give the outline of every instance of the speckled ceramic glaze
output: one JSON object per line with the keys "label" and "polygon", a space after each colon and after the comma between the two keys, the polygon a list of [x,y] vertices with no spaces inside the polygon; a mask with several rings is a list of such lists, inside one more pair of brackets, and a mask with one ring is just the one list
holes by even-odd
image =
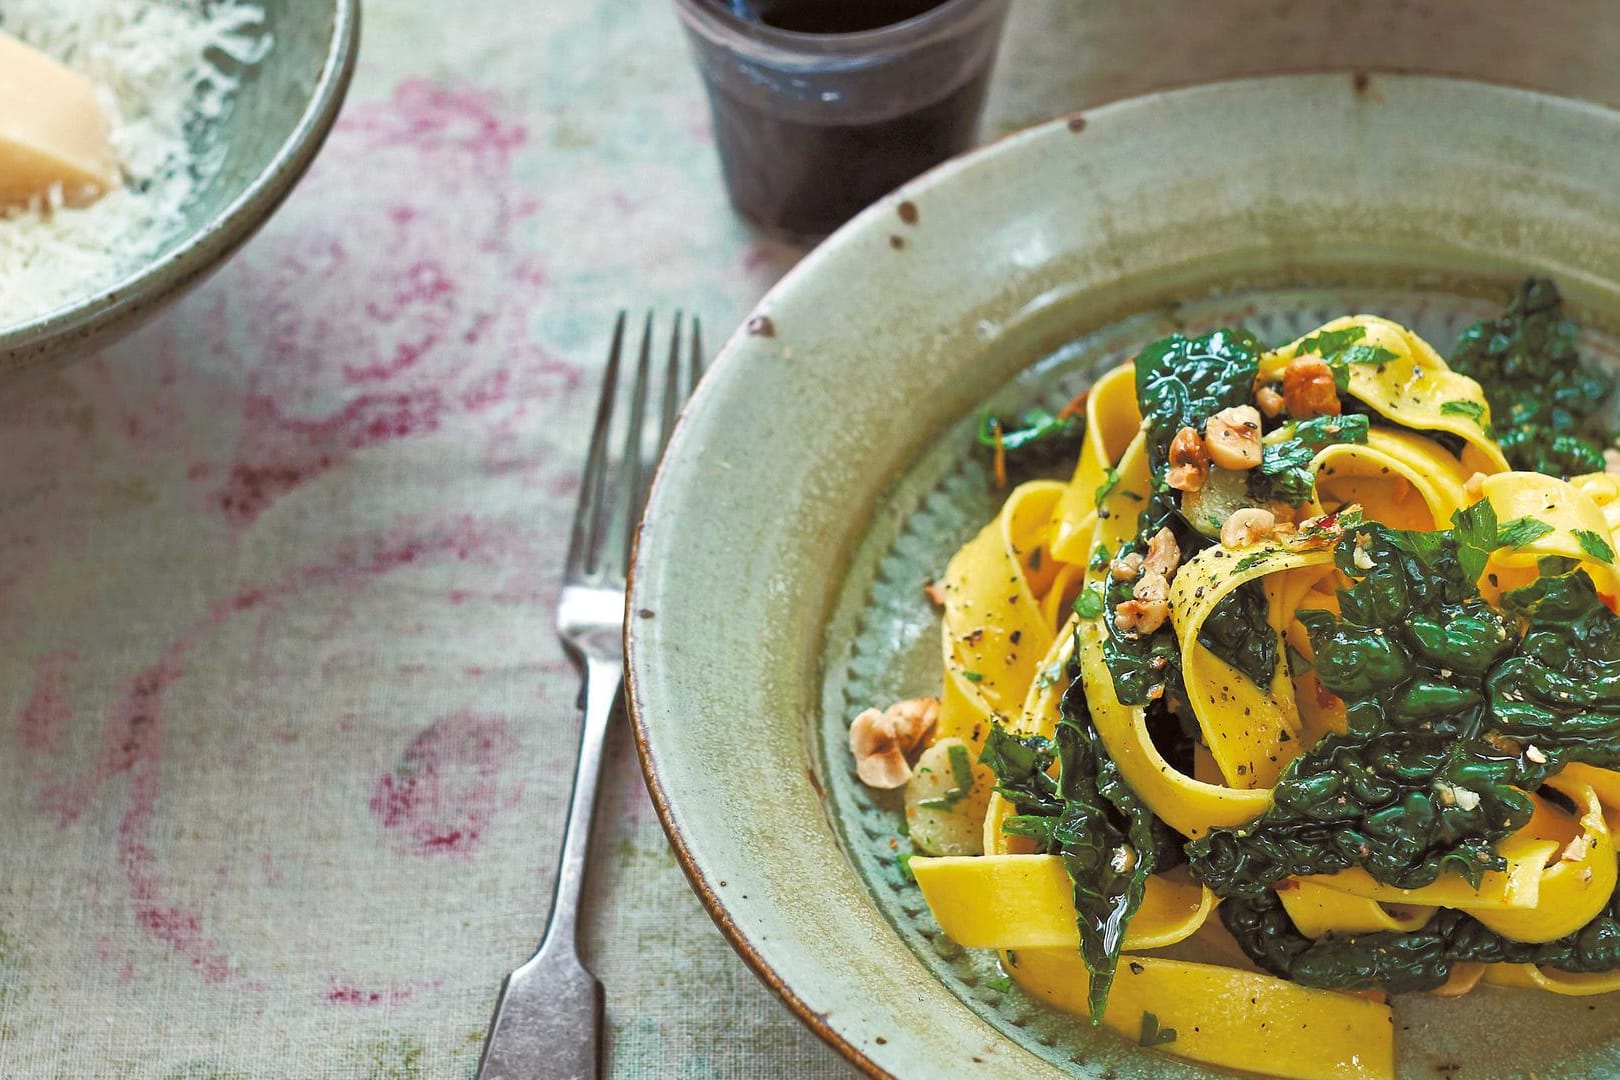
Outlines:
{"label": "speckled ceramic glaze", "polygon": [[28,322],[0,328],[0,379],[60,366],[129,331],[205,277],[254,233],[286,196],[313,159],[335,119],[352,73],[358,46],[360,0],[260,0],[275,45],[260,63],[245,70],[231,112],[195,133],[195,138],[224,149],[221,164],[186,207],[185,220],[151,259],[111,285]]}
{"label": "speckled ceramic glaze", "polygon": [[[855,784],[843,734],[857,708],[938,685],[937,625],[919,587],[993,511],[997,495],[967,445],[972,419],[987,399],[1004,408],[1067,396],[1102,368],[1170,330],[1240,322],[1279,342],[1335,313],[1369,309],[1409,322],[1445,349],[1458,328],[1497,305],[1526,271],[1553,274],[1586,324],[1589,355],[1611,365],[1620,299],[1620,114],[1515,90],[1424,77],[1314,75],[1220,84],[1128,101],[1043,125],[932,172],[857,218],[784,279],[728,344],[676,432],[641,534],[630,604],[630,697],[649,788],[695,887],[738,950],[805,1021],[871,1073],[906,1077],[1211,1076],[986,985],[987,958],[961,952],[937,933],[918,894],[895,873],[897,805]],[[1456,1001],[1404,999],[1396,1009],[1401,1075],[1416,1078],[1620,1075],[1620,1009],[1612,1002],[1487,989]]]}

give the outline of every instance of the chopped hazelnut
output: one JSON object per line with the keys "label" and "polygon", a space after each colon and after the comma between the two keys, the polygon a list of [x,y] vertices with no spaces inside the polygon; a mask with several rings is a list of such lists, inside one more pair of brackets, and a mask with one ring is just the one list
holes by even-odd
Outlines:
{"label": "chopped hazelnut", "polygon": [[1237,510],[1229,517],[1220,530],[1220,538],[1222,545],[1230,549],[1239,549],[1257,544],[1272,535],[1276,523],[1274,514],[1268,510],[1250,507]]}
{"label": "chopped hazelnut", "polygon": [[1204,440],[1210,460],[1214,465],[1224,469],[1239,471],[1258,467],[1262,462],[1261,417],[1256,407],[1244,405],[1223,410],[1210,417],[1206,423]]}
{"label": "chopped hazelnut", "polygon": [[1548,760],[1544,752],[1532,744],[1525,748],[1524,754],[1527,759],[1537,764],[1546,764]]}
{"label": "chopped hazelnut", "polygon": [[1169,615],[1169,602],[1162,600],[1144,601],[1134,599],[1120,604],[1115,608],[1115,626],[1123,632],[1136,632],[1142,634],[1151,634],[1161,628]]}
{"label": "chopped hazelnut", "polygon": [[1565,861],[1578,862],[1586,858],[1589,851],[1589,842],[1586,834],[1580,834],[1569,841],[1562,854],[1561,858]]}
{"label": "chopped hazelnut", "polygon": [[892,789],[904,785],[913,773],[906,755],[917,747],[934,728],[939,710],[939,699],[919,698],[898,702],[882,712],[872,707],[859,714],[851,725],[849,739],[851,752],[856,762],[857,774],[863,783],[875,788]]}
{"label": "chopped hazelnut", "polygon": [[1465,495],[1471,500],[1478,501],[1483,495],[1483,484],[1486,478],[1485,474],[1476,471],[1465,481],[1464,486]]}
{"label": "chopped hazelnut", "polygon": [[1167,483],[1173,489],[1185,492],[1195,492],[1201,490],[1209,472],[1210,458],[1204,439],[1192,427],[1183,427],[1174,436],[1168,450],[1168,462]]}
{"label": "chopped hazelnut", "polygon": [[1366,549],[1359,545],[1355,545],[1352,552],[1352,561],[1356,568],[1363,571],[1370,571],[1375,568],[1376,563]]}
{"label": "chopped hazelnut", "polygon": [[1157,602],[1169,600],[1169,581],[1162,573],[1144,571],[1133,587],[1132,595],[1134,599],[1145,602]]}
{"label": "chopped hazelnut", "polygon": [[1620,449],[1611,446],[1603,451],[1605,464],[1605,474],[1620,474]]}
{"label": "chopped hazelnut", "polygon": [[1160,574],[1167,578],[1173,576],[1180,563],[1181,551],[1173,533],[1168,527],[1162,527],[1148,542],[1146,557],[1140,563],[1143,572]]}
{"label": "chopped hazelnut", "polygon": [[931,581],[924,584],[923,590],[930,602],[936,606],[944,606],[946,602],[946,595],[944,587],[940,582]]}
{"label": "chopped hazelnut", "polygon": [[1256,403],[1260,412],[1269,418],[1275,418],[1279,416],[1285,411],[1286,405],[1284,397],[1273,385],[1261,385],[1256,391]]}
{"label": "chopped hazelnut", "polygon": [[1324,415],[1339,415],[1342,410],[1332,369],[1325,361],[1317,357],[1308,356],[1292,359],[1285,369],[1283,380],[1283,397],[1287,411],[1294,419],[1304,419]]}
{"label": "chopped hazelnut", "polygon": [[1116,580],[1124,582],[1134,580],[1140,571],[1143,563],[1143,556],[1135,551],[1124,556],[1112,559],[1109,564],[1110,574]]}

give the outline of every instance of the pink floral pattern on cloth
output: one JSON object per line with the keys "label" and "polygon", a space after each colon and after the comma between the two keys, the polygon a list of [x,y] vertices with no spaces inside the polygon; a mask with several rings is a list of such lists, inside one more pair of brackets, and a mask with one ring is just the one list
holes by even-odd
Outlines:
{"label": "pink floral pattern on cloth", "polygon": [[[348,105],[325,150],[287,205],[219,275],[134,338],[34,387],[0,409],[0,771],[0,1076],[191,1078],[468,1076],[502,975],[529,952],[542,929],[572,767],[578,679],[553,637],[552,609],[607,330],[619,305],[701,311],[715,345],[796,254],[756,243],[731,218],[717,184],[700,92],[667,8],[582,19],[572,5],[483,5],[446,43],[432,4],[368,4],[367,52]],[[625,732],[612,741],[585,946],[608,988],[610,1074],[623,1076],[844,1075],[847,1068],[794,1022],[731,953],[689,892],[649,806]],[[457,50],[506,42],[518,23],[529,37],[525,52],[483,63]],[[642,57],[642,75],[625,81],[593,60],[607,45]]]}

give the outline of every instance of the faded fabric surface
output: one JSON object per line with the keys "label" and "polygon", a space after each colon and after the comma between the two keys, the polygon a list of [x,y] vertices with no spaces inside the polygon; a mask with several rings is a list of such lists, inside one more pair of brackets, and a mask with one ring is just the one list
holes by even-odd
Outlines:
{"label": "faded fabric surface", "polygon": [[[551,633],[552,608],[610,316],[620,305],[701,312],[713,347],[799,253],[753,240],[731,215],[719,185],[705,103],[665,0],[445,3],[369,0],[359,78],[327,148],[283,210],[219,275],[134,338],[32,389],[0,414],[0,1077],[457,1078],[471,1072],[500,977],[530,951],[543,925],[573,759],[577,679]],[[613,1077],[842,1077],[851,1070],[796,1023],[729,950],[689,891],[650,808],[625,731],[613,733],[588,894],[587,958],[606,984]],[[1082,84],[1080,4],[1020,2],[993,94],[987,135],[1108,93]]]}

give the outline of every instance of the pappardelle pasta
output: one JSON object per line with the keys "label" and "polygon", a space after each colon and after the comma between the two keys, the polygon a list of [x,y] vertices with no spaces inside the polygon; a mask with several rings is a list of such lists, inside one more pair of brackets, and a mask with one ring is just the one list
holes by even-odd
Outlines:
{"label": "pappardelle pasta", "polygon": [[1006,975],[1032,996],[1174,1055],[1221,1066],[1264,1070],[1293,1077],[1393,1076],[1392,993],[1464,994],[1481,982],[1583,996],[1620,989],[1620,913],[1615,832],[1620,828],[1619,480],[1581,429],[1610,387],[1581,369],[1552,284],[1531,280],[1502,317],[1468,331],[1448,362],[1408,329],[1373,315],[1343,317],[1272,350],[1240,330],[1164,339],[1104,376],[1064,413],[984,425],[999,471],[1029,449],[1080,443],[1071,479],[1018,484],[994,519],[957,553],[930,594],[943,610],[944,683],[941,696],[863,712],[850,731],[858,773],[870,785],[904,789],[914,877],[942,930],[961,946],[999,950]]}

